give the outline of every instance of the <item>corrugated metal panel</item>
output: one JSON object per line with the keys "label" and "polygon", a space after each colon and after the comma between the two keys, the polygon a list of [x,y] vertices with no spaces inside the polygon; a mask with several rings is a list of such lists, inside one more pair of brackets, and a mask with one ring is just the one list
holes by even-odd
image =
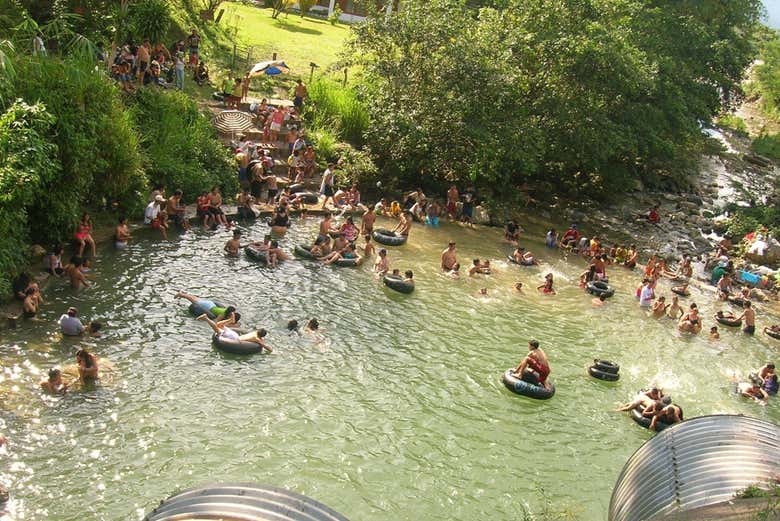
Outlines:
{"label": "corrugated metal panel", "polygon": [[614,487],[609,510],[609,521],[642,521],[655,515],[687,510],[728,500],[737,492],[751,485],[771,482],[780,476],[780,427],[765,421],[749,417],[729,415],[715,415],[695,418],[673,426],[663,431],[640,447],[626,463]]}
{"label": "corrugated metal panel", "polygon": [[210,520],[233,521],[348,521],[346,518],[324,505],[305,496],[275,487],[251,484],[215,484],[191,489],[175,495],[161,503],[159,507],[145,517],[143,521],[177,521]]}

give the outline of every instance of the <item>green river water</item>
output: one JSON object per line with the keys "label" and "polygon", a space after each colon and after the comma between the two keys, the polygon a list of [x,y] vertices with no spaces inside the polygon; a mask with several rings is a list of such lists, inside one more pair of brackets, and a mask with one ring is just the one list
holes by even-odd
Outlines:
{"label": "green river water", "polygon": [[[615,267],[608,273],[618,292],[603,308],[595,309],[576,281],[586,262],[544,249],[540,239],[526,241],[542,259],[541,267],[522,268],[502,262],[509,248],[495,229],[472,230],[449,224],[434,230],[415,225],[409,245],[390,249],[392,267],[414,270],[418,289],[410,296],[390,292],[375,279],[368,265],[357,269],[325,267],[293,260],[274,270],[257,265],[244,256],[229,260],[220,252],[230,233],[194,231],[165,243],[148,233],[119,253],[102,244],[94,268],[96,285],[77,294],[59,280],[48,285],[40,322],[0,332],[0,431],[12,441],[9,449],[0,449],[0,481],[12,490],[9,520],[137,520],[168,495],[187,487],[218,481],[256,482],[285,487],[320,500],[354,520],[516,520],[524,503],[539,508],[542,489],[556,509],[567,509],[583,520],[605,520],[611,489],[625,461],[652,434],[613,409],[651,381],[662,385],[689,416],[732,412],[780,422],[777,397],[765,408],[732,395],[730,380],[776,356],[779,343],[761,333],[752,338],[724,329],[719,343],[678,334],[671,320],[649,319],[633,297],[640,274]],[[267,327],[274,354],[241,358],[212,349],[208,326],[190,318],[184,301],[173,300],[177,288],[238,306],[246,324]],[[510,393],[500,382],[501,373],[525,355],[529,338],[537,338],[550,357],[557,393],[551,401],[538,401]],[[51,366],[71,364],[80,345],[92,349],[114,367],[94,389],[73,390],[61,398],[44,397],[36,385]],[[453,281],[439,273],[439,254],[451,237],[457,239],[459,259],[465,267],[473,257],[491,258],[497,274]],[[62,339],[55,321],[72,304],[84,318],[104,321],[107,333],[100,339]],[[621,381],[609,384],[587,376],[586,368],[595,356],[621,363]],[[302,323],[311,316],[319,318],[325,343],[288,335],[284,327],[291,317]],[[286,248],[314,237],[317,219],[296,221],[282,244]],[[699,304],[708,329],[719,304],[712,293],[693,289],[692,299]],[[548,270],[556,274],[557,297],[544,297],[534,290]],[[262,222],[247,228],[245,237],[261,238],[267,227]],[[510,289],[515,279],[526,282],[526,295],[519,296]],[[661,282],[658,294],[670,295],[668,282]],[[479,287],[488,287],[489,297],[476,297]],[[770,322],[759,310],[759,330]]]}

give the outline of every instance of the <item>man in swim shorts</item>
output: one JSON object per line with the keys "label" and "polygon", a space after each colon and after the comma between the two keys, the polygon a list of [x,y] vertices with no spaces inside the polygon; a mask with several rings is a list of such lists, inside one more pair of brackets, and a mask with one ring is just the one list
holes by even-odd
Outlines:
{"label": "man in swim shorts", "polygon": [[744,319],[746,324],[743,330],[744,333],[752,335],[755,333],[755,310],[752,309],[752,304],[750,300],[745,300],[743,304],[744,309],[743,314],[736,320],[740,320]]}
{"label": "man in swim shorts", "polygon": [[450,271],[457,262],[456,253],[456,242],[450,241],[447,248],[442,252],[441,257],[441,269],[445,271]]}
{"label": "man in swim shorts", "polygon": [[198,314],[210,313],[216,316],[220,316],[225,314],[227,308],[217,306],[213,301],[212,301],[195,296],[182,291],[180,291],[175,294],[174,298],[183,298],[195,304],[195,313]]}

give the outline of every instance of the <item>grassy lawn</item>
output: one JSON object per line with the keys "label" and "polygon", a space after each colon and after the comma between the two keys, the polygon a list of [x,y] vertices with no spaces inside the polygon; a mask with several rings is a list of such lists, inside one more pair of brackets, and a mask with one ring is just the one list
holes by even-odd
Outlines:
{"label": "grassy lawn", "polygon": [[237,29],[237,43],[239,47],[252,47],[252,55],[257,61],[270,60],[274,52],[290,67],[292,76],[308,78],[310,61],[316,63],[323,69],[335,63],[349,33],[349,26],[342,24],[333,26],[326,20],[307,17],[303,18],[296,14],[282,15],[276,20],[271,18],[272,10],[233,2],[223,4],[225,11],[221,23],[228,27]]}
{"label": "grassy lawn", "polygon": [[[285,95],[299,77],[308,83],[310,71],[309,63],[313,62],[320,66],[315,74],[324,73],[328,67],[334,65],[350,31],[349,26],[342,23],[333,26],[326,20],[307,17],[303,18],[296,14],[282,15],[276,20],[271,18],[272,10],[236,2],[226,2],[219,8],[225,10],[219,25],[198,23],[203,38],[202,55],[209,65],[213,82],[218,87],[229,74],[234,64],[234,75],[244,75],[248,51],[250,67],[256,62],[270,60],[274,52],[290,67],[290,74],[273,78],[263,77],[253,80],[250,94],[256,96]],[[194,6],[191,0],[177,0],[175,14],[179,26],[183,29],[195,25]],[[199,88],[189,81],[184,90],[197,97],[209,97],[214,88]],[[232,53],[234,42],[238,49],[235,66],[232,57]]]}

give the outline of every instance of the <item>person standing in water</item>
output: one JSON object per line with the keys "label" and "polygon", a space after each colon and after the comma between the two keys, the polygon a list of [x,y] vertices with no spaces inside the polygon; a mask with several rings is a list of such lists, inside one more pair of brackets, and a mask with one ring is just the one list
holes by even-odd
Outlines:
{"label": "person standing in water", "polygon": [[752,336],[755,332],[755,310],[752,309],[751,301],[745,300],[743,304],[743,312],[737,320],[745,319],[745,327],[743,328],[743,332]]}
{"label": "person standing in water", "polygon": [[441,257],[441,269],[444,271],[448,271],[452,270],[454,265],[457,264],[456,251],[456,242],[450,241],[447,248],[442,252]]}
{"label": "person standing in water", "polygon": [[541,292],[546,295],[557,295],[553,287],[553,273],[548,273],[545,277],[545,282],[541,285],[537,287],[537,290]]}
{"label": "person standing in water", "polygon": [[46,393],[55,395],[58,394],[66,394],[69,385],[63,382],[61,370],[57,368],[51,368],[48,373],[48,379],[41,382],[40,385]]}

